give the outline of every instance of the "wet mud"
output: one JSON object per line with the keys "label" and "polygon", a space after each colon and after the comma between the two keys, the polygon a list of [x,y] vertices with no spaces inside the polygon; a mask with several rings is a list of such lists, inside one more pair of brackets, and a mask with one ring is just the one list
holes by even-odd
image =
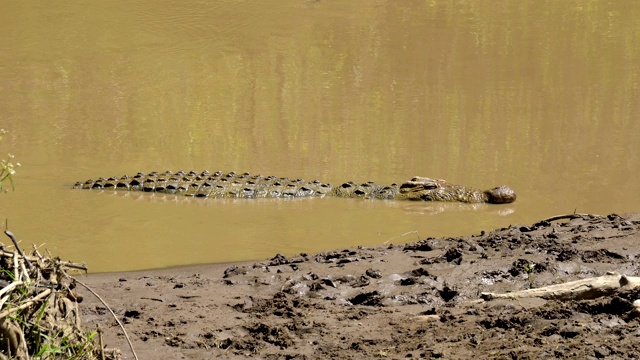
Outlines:
{"label": "wet mud", "polygon": [[[100,293],[126,327],[140,358],[171,359],[236,358],[287,359],[433,358],[450,359],[546,359],[635,359],[640,358],[640,321],[632,303],[640,297],[638,288],[595,299],[562,301],[532,298],[481,300],[482,292],[506,293],[603,275],[609,271],[640,277],[640,214],[608,215],[573,214],[543,220],[533,224],[515,225],[466,237],[424,239],[414,243],[352,248],[286,257],[281,255],[259,262],[191,267],[140,272],[89,275],[84,282]],[[81,309],[84,325],[104,324],[106,346],[120,347],[125,358],[131,358],[123,335],[104,305],[86,293]]]}

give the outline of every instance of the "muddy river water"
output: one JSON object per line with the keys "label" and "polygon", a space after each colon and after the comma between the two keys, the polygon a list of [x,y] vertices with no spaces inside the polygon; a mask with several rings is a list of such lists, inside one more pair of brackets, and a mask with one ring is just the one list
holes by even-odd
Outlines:
{"label": "muddy river water", "polygon": [[[385,1],[377,0],[145,1],[70,1],[58,3],[0,1],[0,127],[10,131],[0,143],[0,156],[10,152],[21,165],[15,177],[15,190],[0,195],[0,218],[27,248],[34,244],[65,259],[87,263],[93,272],[127,270],[256,259],[356,245],[409,242],[419,237],[464,235],[571,212],[607,214],[640,211],[640,2],[572,1]],[[507,184],[518,192],[518,201],[508,205],[475,205],[340,199],[207,200],[161,195],[70,190],[75,181],[96,177],[178,169],[246,172],[339,183],[349,180],[398,183],[418,174],[481,188]]]}

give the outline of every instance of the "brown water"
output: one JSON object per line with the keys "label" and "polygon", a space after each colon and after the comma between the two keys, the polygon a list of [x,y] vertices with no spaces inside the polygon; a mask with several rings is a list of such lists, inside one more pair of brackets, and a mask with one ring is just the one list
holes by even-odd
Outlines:
{"label": "brown water", "polygon": [[[27,248],[33,242],[68,260],[87,262],[92,271],[111,271],[266,258],[280,252],[286,255],[362,244],[399,243],[422,237],[464,235],[575,211],[605,214],[639,211],[640,181],[640,2],[562,1],[436,1],[230,0],[226,1],[111,1],[46,3],[3,1],[0,22],[0,125],[11,132],[0,144],[0,153],[12,152],[23,165],[16,174],[16,191],[0,195],[0,215]],[[400,182],[416,175],[444,178],[451,182],[484,188],[506,183],[519,193],[517,203],[501,206],[328,199],[269,200],[213,200],[69,190],[75,180],[169,169],[238,171],[336,182],[349,181]]]}

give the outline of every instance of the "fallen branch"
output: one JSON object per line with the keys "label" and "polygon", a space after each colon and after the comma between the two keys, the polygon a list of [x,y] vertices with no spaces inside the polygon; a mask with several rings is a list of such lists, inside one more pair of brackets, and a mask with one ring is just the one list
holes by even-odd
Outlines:
{"label": "fallen branch", "polygon": [[613,272],[608,272],[607,275],[547,286],[539,288],[519,291],[508,293],[497,293],[485,292],[481,293],[481,298],[486,301],[494,299],[506,299],[529,298],[536,297],[549,300],[582,300],[608,296],[620,291],[640,287],[640,277],[631,277]]}
{"label": "fallen branch", "polygon": [[77,269],[81,270],[88,271],[88,269],[85,264],[76,263],[65,261],[60,261],[59,259],[58,263],[63,266],[65,267]]}
{"label": "fallen branch", "polygon": [[50,294],[52,290],[51,289],[47,289],[42,292],[33,298],[29,300],[17,307],[12,308],[1,313],[0,314],[0,319],[1,319],[13,313],[23,309],[27,308],[33,304],[37,301],[38,301]]}
{"label": "fallen branch", "polygon": [[6,286],[1,290],[0,291],[0,296],[1,296],[10,291],[14,288],[18,286],[23,284],[23,282],[21,281],[15,281]]}
{"label": "fallen branch", "polygon": [[[78,269],[88,271],[86,265],[80,263],[76,263],[65,261],[57,260],[60,265],[65,267]],[[15,252],[4,250],[0,250],[0,257],[12,258],[16,255],[20,255]],[[32,262],[36,262],[39,260],[38,257],[25,255],[21,258],[28,260]]]}
{"label": "fallen branch", "polygon": [[33,267],[30,261],[25,256],[25,255],[19,246],[18,242],[15,237],[13,233],[8,230],[5,230],[5,234],[11,239],[14,245],[14,246],[20,255],[24,260],[26,264],[28,269],[30,269]]}
{"label": "fallen branch", "polygon": [[104,348],[104,343],[102,330],[99,324],[97,326],[97,331],[99,338],[99,343],[101,351],[100,350],[101,360],[107,360],[105,359]]}

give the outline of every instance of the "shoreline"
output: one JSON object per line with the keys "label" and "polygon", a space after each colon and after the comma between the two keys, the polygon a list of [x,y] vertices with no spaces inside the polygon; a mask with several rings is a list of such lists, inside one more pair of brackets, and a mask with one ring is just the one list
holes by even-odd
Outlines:
{"label": "shoreline", "polygon": [[[634,293],[591,300],[550,301],[537,298],[480,301],[479,293],[487,291],[503,293],[592,277],[614,270],[632,277],[640,275],[640,213],[604,216],[581,214],[525,225],[514,225],[479,235],[447,238],[430,238],[407,244],[358,247],[287,257],[280,255],[261,261],[187,266],[152,270],[90,274],[79,279],[101,295],[124,324],[140,358],[174,359],[225,358],[290,358],[294,359],[383,357],[390,358],[436,358],[461,359],[473,356],[501,358],[515,355],[525,357],[556,357],[565,350],[574,357],[598,357],[605,354],[640,355],[633,345],[639,341],[638,319],[627,312],[612,314],[607,310]],[[79,305],[84,325],[91,329],[100,323],[104,330],[106,347],[120,347],[125,359],[133,358],[121,332],[104,306],[80,287],[85,301]],[[611,341],[620,334],[627,336],[626,342]]]}

